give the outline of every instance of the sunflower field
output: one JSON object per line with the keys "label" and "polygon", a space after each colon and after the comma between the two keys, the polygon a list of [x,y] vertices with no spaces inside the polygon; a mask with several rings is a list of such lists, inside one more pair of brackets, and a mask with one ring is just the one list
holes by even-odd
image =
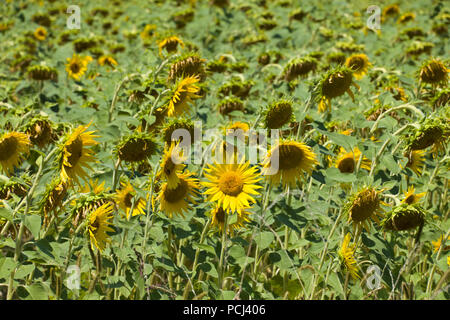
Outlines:
{"label": "sunflower field", "polygon": [[95,1],[1,0],[0,15],[0,300],[345,300],[450,299],[449,145],[450,129],[450,91],[448,87],[450,10],[443,1],[387,1],[203,0],[101,0]]}

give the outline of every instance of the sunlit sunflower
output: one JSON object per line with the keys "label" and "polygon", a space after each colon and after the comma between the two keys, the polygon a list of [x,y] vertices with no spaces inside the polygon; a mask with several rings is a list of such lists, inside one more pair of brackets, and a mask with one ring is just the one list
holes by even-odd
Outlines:
{"label": "sunlit sunflower", "polygon": [[413,150],[408,153],[407,158],[408,156],[408,161],[406,165],[409,168],[419,176],[422,174],[423,168],[425,164],[425,156],[426,152],[423,150]]}
{"label": "sunlit sunflower", "polygon": [[167,181],[167,186],[170,190],[176,188],[180,180],[178,176],[184,168],[186,166],[182,163],[185,159],[182,153],[182,150],[173,142],[170,147],[165,148],[163,157],[161,161],[160,170],[157,175],[158,179],[160,177]]}
{"label": "sunlit sunflower", "polygon": [[37,40],[42,41],[46,39],[47,31],[44,27],[40,26],[34,32],[34,36]]}
{"label": "sunlit sunflower", "polygon": [[162,40],[158,45],[159,49],[159,53],[162,57],[162,51],[165,49],[168,53],[172,53],[177,51],[177,46],[184,47],[184,44],[182,40],[176,36],[172,36]]}
{"label": "sunlit sunflower", "polygon": [[22,161],[25,154],[29,152],[29,148],[31,143],[27,135],[23,133],[17,132],[8,132],[0,136],[0,164],[3,172],[5,172],[8,176],[13,170],[14,172],[14,167],[18,167]]}
{"label": "sunlit sunflower", "polygon": [[365,54],[353,54],[346,59],[345,65],[351,69],[356,79],[361,79],[368,71],[368,69],[371,65],[368,58]]}
{"label": "sunlit sunflower", "polygon": [[405,194],[405,196],[403,200],[402,199],[402,203],[410,204],[414,204],[420,201],[420,197],[421,198],[426,195],[426,192],[415,194],[415,190],[414,186],[410,186]]}
{"label": "sunlit sunflower", "polygon": [[195,93],[199,93],[200,88],[194,84],[200,80],[197,76],[190,76],[180,80],[176,85],[171,99],[170,100],[168,106],[168,117],[181,115],[189,110],[189,104],[193,102],[193,99],[201,97]]}
{"label": "sunlit sunflower", "polygon": [[277,145],[273,146],[264,159],[262,165],[263,165],[262,174],[268,178],[271,184],[277,184],[282,183],[284,187],[294,187],[297,181],[302,179],[304,173],[311,174],[315,166],[318,162],[315,154],[310,147],[300,142],[287,140],[285,141],[280,141]]}
{"label": "sunlit sunflower", "polygon": [[118,64],[117,62],[112,56],[108,55],[104,55],[98,58],[98,62],[100,66],[104,66],[107,65],[113,68]]}
{"label": "sunlit sunflower", "polygon": [[92,251],[96,246],[101,253],[105,248],[107,243],[111,242],[110,237],[107,233],[115,231],[109,226],[113,224],[109,220],[113,218],[112,212],[115,206],[111,202],[107,202],[89,214],[88,220],[88,224],[87,229],[89,233],[90,240]]}
{"label": "sunlit sunflower", "polygon": [[[127,220],[129,220],[131,216],[135,216],[140,214],[145,215],[145,211],[147,204],[145,200],[136,196],[136,193],[132,185],[128,182],[127,184],[122,183],[122,189],[118,190],[116,196],[116,200],[119,208],[125,212]],[[133,199],[134,201],[134,207],[133,204]],[[134,209],[131,211],[132,207]]]}
{"label": "sunlit sunflower", "polygon": [[161,189],[157,198],[160,204],[160,210],[166,214],[167,216],[171,218],[175,215],[179,215],[184,217],[184,212],[190,209],[190,205],[191,203],[195,204],[196,203],[194,198],[198,192],[200,186],[197,179],[190,176],[194,175],[186,170],[185,172],[178,175],[179,182],[176,188],[172,189],[168,189],[168,184],[166,181],[161,187]]}
{"label": "sunlit sunflower", "polygon": [[404,23],[409,22],[414,20],[416,16],[416,14],[411,12],[407,12],[398,18],[397,23]]}
{"label": "sunlit sunflower", "polygon": [[240,215],[243,209],[250,207],[250,202],[256,202],[252,195],[258,195],[257,189],[262,187],[256,184],[260,180],[256,167],[250,167],[249,162],[245,163],[242,162],[238,164],[217,164],[209,165],[204,176],[208,181],[202,182],[202,185],[208,189],[204,192],[208,197],[208,201],[217,202],[217,206],[222,206],[224,210],[232,209],[233,214],[236,210]]}
{"label": "sunlit sunflower", "polygon": [[[347,152],[341,146],[340,151],[335,163],[336,168],[338,168],[341,173],[353,173],[355,170],[357,165],[361,158],[362,154],[358,147],[355,147],[352,152]],[[364,155],[361,161],[360,168],[362,168],[370,171],[371,167],[371,161],[367,158]]]}
{"label": "sunlit sunflower", "polygon": [[70,77],[76,80],[80,80],[80,79],[86,71],[87,70],[87,66],[90,61],[93,59],[89,56],[82,57],[82,56],[75,54],[74,54],[72,58],[67,58],[66,70],[68,74],[68,77]]}
{"label": "sunlit sunflower", "polygon": [[434,248],[434,251],[435,253],[438,252],[440,247],[442,246],[442,251],[445,251],[450,250],[450,246],[447,246],[445,245],[446,243],[450,238],[450,237],[447,237],[445,241],[444,239],[444,235],[441,235],[436,241],[432,241],[432,244]]}
{"label": "sunlit sunflower", "polygon": [[237,214],[237,218],[236,222],[229,224],[229,218],[231,214],[230,210],[226,211],[220,206],[219,206],[211,210],[210,214],[212,219],[211,224],[220,230],[221,233],[223,233],[225,225],[225,219],[228,215],[227,226],[227,234],[233,234],[237,230],[243,228],[246,223],[250,221],[249,217],[250,213],[244,210],[240,214],[236,213]]}
{"label": "sunlit sunflower", "polygon": [[380,198],[381,191],[378,191],[371,187],[366,187],[352,195],[349,200],[344,207],[344,211],[348,218],[348,222],[353,224],[355,231],[359,232],[364,228],[369,231],[371,223],[371,219],[379,223],[382,216],[383,208],[382,210],[381,205],[386,205]]}
{"label": "sunlit sunflower", "polygon": [[356,244],[350,244],[351,237],[351,233],[347,233],[343,241],[340,249],[338,252],[342,264],[348,271],[354,280],[360,278],[357,263],[355,258]]}
{"label": "sunlit sunflower", "polygon": [[84,185],[79,191],[81,193],[90,193],[99,194],[103,192],[105,192],[109,190],[109,188],[105,188],[105,181],[104,181],[101,183],[99,183],[98,179],[92,180],[93,179],[89,179],[89,182]]}
{"label": "sunlit sunflower", "polygon": [[71,134],[67,136],[61,147],[61,151],[59,159],[59,163],[61,170],[60,176],[63,183],[71,184],[74,182],[79,184],[78,177],[85,179],[87,175],[85,168],[92,170],[89,163],[94,161],[93,151],[89,147],[99,144],[93,139],[99,136],[93,135],[95,131],[91,131],[85,132],[91,124],[87,125],[81,125],[74,130]]}

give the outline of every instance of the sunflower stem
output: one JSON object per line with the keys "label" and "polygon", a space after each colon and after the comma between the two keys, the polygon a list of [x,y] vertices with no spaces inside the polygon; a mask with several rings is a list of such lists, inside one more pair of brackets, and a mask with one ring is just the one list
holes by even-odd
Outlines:
{"label": "sunflower stem", "polygon": [[218,268],[218,287],[223,290],[223,279],[225,264],[224,258],[226,249],[227,235],[227,231],[228,227],[227,222],[228,218],[228,214],[224,214],[224,226],[222,234],[222,238],[221,249]]}

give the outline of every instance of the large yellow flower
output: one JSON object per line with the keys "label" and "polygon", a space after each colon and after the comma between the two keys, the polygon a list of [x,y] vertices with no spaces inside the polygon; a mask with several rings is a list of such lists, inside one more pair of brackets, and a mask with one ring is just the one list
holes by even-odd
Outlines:
{"label": "large yellow flower", "polygon": [[[223,233],[224,232],[225,220],[226,216],[230,216],[230,210],[225,211],[221,206],[217,206],[219,207],[214,208],[210,213],[212,219],[211,224],[216,227]],[[227,224],[227,234],[233,234],[237,230],[242,228],[246,223],[250,221],[249,217],[250,213],[244,210],[240,214],[236,212],[237,216],[237,221],[231,224],[228,217]]]}
{"label": "large yellow flower", "polygon": [[0,136],[0,164],[3,172],[5,172],[8,176],[14,169],[14,167],[18,167],[21,162],[25,153],[28,153],[31,143],[27,135],[23,133],[17,132],[4,133],[4,134]]}
{"label": "large yellow flower", "polygon": [[[135,196],[135,191],[132,185],[128,181],[128,184],[122,184],[123,188],[117,192],[116,199],[118,205],[120,209],[121,209],[125,212],[127,220],[130,219],[130,216],[135,216],[139,214],[145,215],[145,211],[147,203],[144,199]],[[134,207],[133,204],[133,199],[134,201]],[[133,206],[133,210],[131,210]]]}
{"label": "large yellow flower", "polygon": [[165,49],[169,53],[176,52],[177,50],[178,45],[181,45],[179,46],[184,47],[184,44],[182,40],[176,36],[172,36],[162,40],[158,45],[159,49],[159,53],[162,57],[162,50]]}
{"label": "large yellow flower", "polygon": [[[346,152],[346,150],[341,147],[338,157],[336,160],[335,165],[340,171],[342,173],[352,173],[355,171],[357,164],[360,160],[362,154],[358,147],[356,147],[350,152]],[[367,158],[363,156],[361,161],[360,168],[362,168],[370,171],[371,167],[371,161]]]}
{"label": "large yellow flower", "polygon": [[415,190],[414,186],[410,186],[405,194],[405,196],[403,200],[402,199],[402,203],[406,203],[410,205],[419,202],[422,197],[426,195],[426,192],[415,194]]}
{"label": "large yellow flower", "polygon": [[199,80],[198,76],[189,76],[179,81],[176,86],[172,97],[169,102],[168,109],[168,116],[177,116],[181,115],[189,110],[189,103],[193,103],[193,99],[201,97],[196,94],[201,89],[195,85]]}
{"label": "large yellow flower", "polygon": [[182,162],[186,159],[182,154],[182,150],[180,150],[178,146],[173,142],[169,148],[165,148],[163,157],[161,161],[160,170],[158,173],[158,178],[161,177],[167,181],[167,186],[170,190],[176,188],[180,180],[177,175],[184,169],[185,165]]}
{"label": "large yellow flower", "polygon": [[76,80],[80,80],[81,76],[86,72],[88,63],[93,59],[89,56],[83,57],[79,55],[75,54],[74,54],[72,58],[67,58],[66,70],[68,74],[68,77],[70,77]]}
{"label": "large yellow flower", "polygon": [[352,55],[346,59],[345,65],[351,69],[355,78],[359,80],[360,79],[368,72],[368,69],[371,65],[368,58],[365,54],[354,54]]}
{"label": "large yellow flower", "polygon": [[318,163],[315,154],[310,147],[300,142],[294,141],[280,141],[280,143],[271,148],[263,162],[263,166],[262,173],[265,174],[272,184],[277,184],[281,181],[284,187],[294,187],[297,181],[302,179],[304,173],[311,174],[314,167]]}
{"label": "large yellow flower", "polygon": [[38,40],[41,41],[45,40],[47,34],[47,30],[43,27],[41,27],[41,26],[37,28],[34,33],[34,37]]}
{"label": "large yellow flower", "polygon": [[161,189],[157,198],[160,204],[160,210],[167,214],[171,219],[175,213],[175,215],[180,215],[184,217],[183,213],[189,209],[190,207],[189,203],[195,203],[194,197],[198,191],[199,187],[198,180],[195,178],[191,178],[192,174],[187,171],[177,176],[179,177],[179,182],[176,187],[172,189],[168,188],[168,184],[167,182],[162,185]]}
{"label": "large yellow flower", "polygon": [[355,279],[359,278],[358,269],[357,263],[355,257],[354,257],[356,249],[356,244],[350,244],[351,237],[350,233],[347,233],[344,239],[340,249],[338,253],[342,263],[349,272],[353,279]]}
{"label": "large yellow flower", "polygon": [[240,215],[244,209],[250,207],[250,202],[256,202],[252,196],[253,195],[258,195],[257,189],[262,187],[256,184],[260,179],[258,175],[256,167],[250,167],[249,162],[245,163],[242,162],[238,164],[219,164],[209,165],[204,176],[209,180],[201,184],[208,189],[203,193],[208,195],[208,200],[214,202],[215,202],[225,210],[231,209],[233,213],[237,211]]}
{"label": "large yellow flower", "polygon": [[408,155],[408,161],[406,165],[409,168],[419,176],[421,175],[425,162],[425,150],[412,150]]}
{"label": "large yellow flower", "polygon": [[60,165],[61,171],[60,176],[63,183],[71,184],[74,182],[79,184],[78,176],[85,180],[87,174],[84,168],[92,170],[92,169],[88,163],[94,161],[93,151],[88,147],[93,146],[99,143],[93,139],[98,136],[93,135],[94,131],[85,132],[91,124],[85,125],[87,126],[81,125],[78,127],[67,137],[65,142],[63,143],[60,158]]}
{"label": "large yellow flower", "polygon": [[101,252],[106,248],[106,244],[110,242],[110,238],[107,232],[111,232],[115,231],[109,226],[112,224],[109,220],[113,218],[112,213],[114,206],[111,202],[107,202],[89,214],[88,223],[88,229],[92,251],[96,246]]}

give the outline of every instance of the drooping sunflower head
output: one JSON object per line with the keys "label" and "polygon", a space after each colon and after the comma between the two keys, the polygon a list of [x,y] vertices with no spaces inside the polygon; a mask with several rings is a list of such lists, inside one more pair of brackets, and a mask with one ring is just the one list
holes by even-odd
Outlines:
{"label": "drooping sunflower head", "polygon": [[26,175],[20,177],[15,177],[7,178],[3,176],[0,176],[0,200],[8,200],[14,195],[21,198],[25,197],[29,188],[30,188],[31,182],[30,178]]}
{"label": "drooping sunflower head", "polygon": [[354,228],[358,231],[362,231],[363,226],[368,232],[371,224],[371,220],[373,220],[380,224],[379,218],[382,217],[383,208],[380,206],[385,204],[380,198],[381,191],[378,191],[374,188],[370,187],[365,187],[351,196],[345,205],[344,210],[348,218],[348,222],[353,224]]}
{"label": "drooping sunflower head", "polygon": [[[170,145],[175,138],[177,139],[176,141],[184,142],[183,139],[188,136],[190,137],[187,142],[191,144],[194,142],[194,126],[193,122],[189,119],[179,118],[173,118],[164,124],[161,131],[165,144]],[[183,134],[181,140],[180,137],[177,133]],[[175,131],[178,130],[180,131]]]}
{"label": "drooping sunflower head", "polygon": [[183,55],[178,58],[174,61],[170,67],[169,74],[169,81],[174,81],[180,78],[191,77],[198,76],[199,81],[203,81],[206,76],[206,72],[204,64],[206,60],[201,58],[197,53],[189,53],[184,55]]}
{"label": "drooping sunflower head", "polygon": [[353,279],[360,279],[358,266],[355,258],[356,244],[350,244],[351,238],[351,234],[347,233],[338,252],[339,257],[341,261],[342,266],[349,272]]}
{"label": "drooping sunflower head", "polygon": [[157,175],[157,178],[161,178],[167,181],[167,186],[170,190],[176,188],[180,180],[178,176],[186,166],[182,162],[187,158],[183,155],[183,151],[180,149],[178,144],[172,143],[170,146],[165,148],[163,157],[161,161],[160,170]]}
{"label": "drooping sunflower head", "polygon": [[236,111],[240,111],[244,112],[245,108],[244,104],[242,100],[236,97],[229,97],[221,100],[218,106],[219,112],[219,113],[224,116],[229,115],[231,112]]}
{"label": "drooping sunflower head", "polygon": [[273,146],[267,154],[262,164],[263,165],[262,174],[266,176],[270,183],[276,185],[281,182],[284,187],[294,187],[297,182],[302,180],[305,173],[310,174],[318,162],[315,154],[311,148],[303,143],[291,140],[284,140]]}
{"label": "drooping sunflower head", "polygon": [[258,195],[257,189],[262,187],[256,184],[260,179],[256,167],[250,167],[249,162],[245,163],[241,161],[241,163],[236,164],[210,164],[206,170],[204,175],[207,180],[201,183],[207,189],[204,193],[208,196],[208,201],[215,202],[225,210],[231,209],[232,213],[236,212],[241,213],[243,209],[250,207],[250,203],[255,202],[254,195]]}
{"label": "drooping sunflower head", "polygon": [[95,131],[85,131],[89,128],[90,124],[86,125],[81,125],[76,128],[69,134],[68,133],[60,145],[59,150],[58,163],[61,171],[60,173],[61,181],[66,184],[72,185],[74,183],[80,184],[79,178],[86,179],[88,175],[84,169],[91,169],[89,162],[95,161],[92,148],[91,147],[96,145],[99,143],[93,139],[99,136],[94,135]]}
{"label": "drooping sunflower head", "polygon": [[419,77],[422,82],[438,86],[439,85],[445,87],[448,81],[448,69],[444,63],[440,60],[436,58],[432,58],[424,62],[421,67],[419,71]]}
{"label": "drooping sunflower head", "polygon": [[175,188],[170,189],[167,182],[163,183],[159,192],[157,199],[160,204],[160,210],[164,212],[167,216],[171,218],[175,215],[179,215],[184,217],[184,213],[190,208],[190,204],[196,204],[195,198],[200,188],[199,184],[197,179],[190,176],[194,175],[186,170],[185,172],[178,175],[179,182]]}
{"label": "drooping sunflower head", "polygon": [[322,112],[328,109],[331,111],[331,99],[342,95],[347,92],[354,101],[354,97],[350,87],[352,84],[358,88],[359,88],[353,81],[353,73],[351,69],[345,66],[339,66],[332,70],[328,71],[319,83],[315,90],[318,97],[320,97],[319,107],[319,111]]}
{"label": "drooping sunflower head", "polygon": [[370,171],[371,167],[371,162],[368,158],[364,157],[358,147],[354,147],[353,151],[348,152],[343,148],[341,146],[340,151],[335,163],[336,168],[338,168],[341,173],[352,173],[354,172],[359,161],[361,156],[363,156],[361,161],[360,168],[362,168]]}
{"label": "drooping sunflower head", "polygon": [[127,219],[129,220],[131,216],[135,216],[140,214],[145,215],[145,212],[147,204],[146,200],[136,195],[136,192],[130,182],[127,183],[122,183],[122,187],[119,191],[118,189],[115,199],[119,207],[125,214]]}
{"label": "drooping sunflower head", "polygon": [[162,41],[161,40],[158,44],[159,49],[159,53],[162,57],[162,51],[165,49],[169,54],[177,51],[178,46],[183,47],[184,47],[184,43],[183,42],[179,37],[175,36],[165,37]]}
{"label": "drooping sunflower head", "polygon": [[267,106],[263,113],[262,117],[264,124],[265,128],[270,129],[278,129],[290,123],[291,122],[295,121],[292,102],[288,100],[279,100]]}
{"label": "drooping sunflower head", "polygon": [[104,66],[106,65],[112,68],[118,64],[116,60],[110,55],[103,55],[98,58],[98,63],[100,66]]}
{"label": "drooping sunflower head", "polygon": [[14,167],[18,167],[23,160],[25,154],[29,153],[29,148],[31,144],[29,139],[27,135],[23,133],[14,131],[12,132],[6,132],[0,135],[0,164],[2,172],[4,172],[8,175],[14,171]]}
{"label": "drooping sunflower head", "polygon": [[335,64],[342,65],[344,65],[346,61],[346,55],[342,52],[332,52],[334,53],[330,53],[327,57],[328,62]]}
{"label": "drooping sunflower head", "polygon": [[433,153],[437,154],[445,148],[445,144],[448,139],[450,135],[450,125],[449,121],[440,116],[436,116],[427,118],[421,122],[419,128],[414,128],[412,132],[405,136],[406,143],[406,147],[407,151],[423,150],[433,145]]}
{"label": "drooping sunflower head", "polygon": [[47,117],[37,116],[32,119],[27,123],[26,128],[26,132],[31,142],[41,148],[43,148],[51,142],[53,141],[54,132],[53,127],[51,121],[46,118]]}
{"label": "drooping sunflower head", "polygon": [[169,117],[181,115],[189,111],[189,104],[193,102],[193,99],[200,98],[197,94],[200,89],[196,84],[199,80],[198,76],[189,76],[179,80],[177,84],[174,87],[172,96],[168,104],[168,115]]}
{"label": "drooping sunflower head", "polygon": [[314,72],[318,65],[318,60],[310,56],[300,58],[296,58],[290,61],[285,67],[283,73],[283,78],[289,82],[298,78],[299,77],[305,78],[310,72]]}
{"label": "drooping sunflower head", "polygon": [[371,65],[368,58],[365,54],[353,54],[346,59],[345,65],[353,71],[353,75],[354,75],[356,79],[360,79],[366,74],[367,74],[368,69]]}
{"label": "drooping sunflower head", "polygon": [[123,161],[133,163],[138,163],[144,161],[156,153],[157,148],[157,144],[154,140],[153,136],[149,134],[144,132],[137,131],[132,134],[124,137],[123,137],[121,141],[116,148],[116,152],[120,160]]}
{"label": "drooping sunflower head", "polygon": [[34,36],[37,40],[41,41],[45,40],[47,34],[47,30],[43,27],[39,26],[34,32]]}
{"label": "drooping sunflower head", "polygon": [[411,204],[403,203],[387,213],[381,224],[385,229],[395,231],[403,231],[413,229],[425,223],[425,219],[426,213],[424,209],[418,204]]}
{"label": "drooping sunflower head", "polygon": [[382,16],[383,22],[387,17],[391,17],[396,16],[400,14],[400,9],[398,5],[396,4],[392,4],[385,7],[382,12]]}
{"label": "drooping sunflower head", "polygon": [[88,217],[87,231],[89,235],[92,250],[95,250],[95,246],[101,252],[105,249],[106,245],[111,241],[109,236],[106,232],[114,232],[114,229],[111,228],[112,222],[110,221],[113,217],[112,213],[114,209],[114,205],[110,202],[107,202],[90,213]]}
{"label": "drooping sunflower head", "polygon": [[88,56],[81,56],[77,54],[73,54],[72,58],[67,58],[66,70],[69,78],[72,78],[76,80],[80,80],[80,79],[87,70],[87,66],[90,61],[92,61],[92,57]]}
{"label": "drooping sunflower head", "polygon": [[405,50],[406,56],[411,56],[415,58],[422,54],[426,54],[430,55],[432,50],[434,46],[434,44],[430,42],[418,41],[417,40],[412,42],[410,46]]}
{"label": "drooping sunflower head", "polygon": [[29,78],[33,80],[40,81],[53,80],[57,80],[58,76],[58,73],[56,69],[48,66],[35,65],[35,66],[28,67],[27,72]]}
{"label": "drooping sunflower head", "polygon": [[225,219],[227,219],[227,234],[234,234],[234,232],[244,227],[246,223],[250,222],[249,214],[252,214],[244,209],[240,214],[235,213],[236,217],[236,221],[231,223],[230,218],[231,214],[230,210],[224,210],[220,205],[210,211],[211,220],[211,224],[218,229],[223,234],[225,227]]}
{"label": "drooping sunflower head", "polygon": [[450,89],[448,88],[446,88],[436,93],[432,99],[430,100],[430,104],[435,108],[440,108],[445,106],[450,105]]}
{"label": "drooping sunflower head", "polygon": [[243,99],[247,98],[250,92],[250,91],[254,84],[254,82],[250,80],[243,81],[242,79],[238,78],[233,78],[232,80],[226,83],[219,88],[218,93],[219,95],[224,96],[235,96],[239,98]]}
{"label": "drooping sunflower head", "polygon": [[406,12],[408,13],[405,13],[398,18],[397,23],[403,24],[414,20],[416,16],[416,14],[411,12]]}
{"label": "drooping sunflower head", "polygon": [[404,198],[401,203],[405,203],[409,205],[414,204],[420,201],[421,198],[426,195],[426,192],[416,194],[414,186],[410,186],[404,196]]}
{"label": "drooping sunflower head", "polygon": [[44,214],[44,225],[48,225],[49,221],[49,215],[52,211],[56,213],[61,206],[64,199],[67,194],[67,185],[61,182],[61,179],[58,177],[51,181],[51,183],[47,185],[46,189],[39,204],[40,209]]}

